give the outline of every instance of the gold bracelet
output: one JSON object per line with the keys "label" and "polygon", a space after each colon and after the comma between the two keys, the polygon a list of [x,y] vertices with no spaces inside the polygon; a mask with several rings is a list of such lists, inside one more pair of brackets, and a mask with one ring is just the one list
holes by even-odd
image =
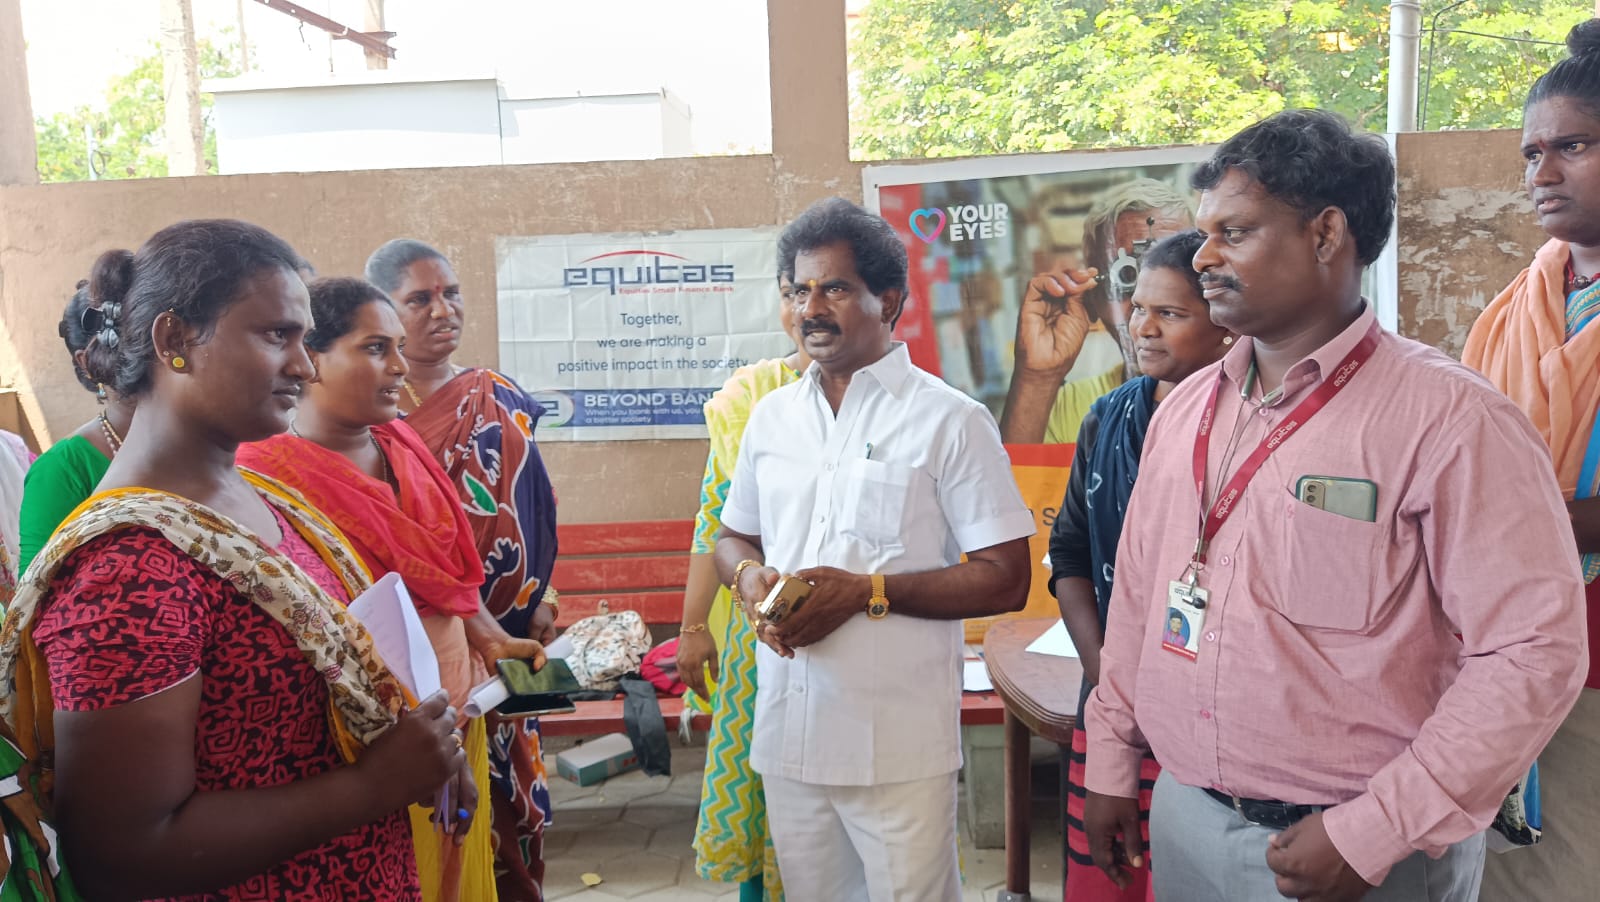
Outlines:
{"label": "gold bracelet", "polygon": [[552,587],[547,587],[545,594],[542,600],[551,610],[552,620],[557,619],[560,613],[559,598],[558,592]]}
{"label": "gold bracelet", "polygon": [[680,634],[685,634],[705,632],[708,630],[708,623],[703,623],[694,624],[680,627]]}
{"label": "gold bracelet", "polygon": [[731,597],[734,603],[742,606],[744,600],[739,588],[740,580],[745,569],[751,566],[761,566],[761,562],[751,559],[745,559],[737,565],[730,588]]}

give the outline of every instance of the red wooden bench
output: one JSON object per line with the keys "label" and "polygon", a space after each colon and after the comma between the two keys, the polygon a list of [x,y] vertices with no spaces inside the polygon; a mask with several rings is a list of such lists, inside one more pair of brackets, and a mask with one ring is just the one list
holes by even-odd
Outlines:
{"label": "red wooden bench", "polygon": [[[671,520],[559,525],[560,552],[550,584],[560,592],[558,625],[568,625],[606,610],[614,613],[628,609],[639,613],[658,642],[676,635],[681,620],[682,604],[693,532],[693,520]],[[541,732],[548,736],[586,736],[623,731],[622,700],[577,702],[575,712],[541,717]],[[963,694],[961,724],[989,727],[1003,723],[1004,705],[993,692]],[[682,698],[661,697],[661,711],[669,732],[678,728],[683,711]],[[709,715],[697,712],[691,721],[693,729],[709,730]]]}
{"label": "red wooden bench", "polygon": [[550,583],[560,594],[560,623],[569,624],[601,612],[600,601],[606,601],[610,612],[637,611],[649,626],[679,626],[693,532],[692,520],[673,520],[561,525],[558,529],[559,553]]}
{"label": "red wooden bench", "polygon": [[[682,604],[693,532],[693,520],[671,520],[559,525],[558,529],[559,553],[550,584],[560,593],[558,625],[568,625],[601,612],[638,611],[657,641],[674,636],[681,621]],[[540,720],[542,734],[549,736],[588,736],[624,730],[622,700],[579,702],[574,713],[544,716]],[[682,698],[660,697],[661,710],[669,732],[678,728],[683,711]],[[709,715],[697,712],[691,726],[700,730],[709,729]]]}

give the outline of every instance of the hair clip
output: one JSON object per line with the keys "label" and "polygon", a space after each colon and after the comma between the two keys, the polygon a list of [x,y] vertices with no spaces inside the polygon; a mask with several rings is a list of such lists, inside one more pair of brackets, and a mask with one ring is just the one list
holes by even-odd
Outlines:
{"label": "hair clip", "polygon": [[80,316],[80,323],[85,332],[92,334],[115,328],[116,319],[120,312],[120,303],[111,302],[84,308]]}

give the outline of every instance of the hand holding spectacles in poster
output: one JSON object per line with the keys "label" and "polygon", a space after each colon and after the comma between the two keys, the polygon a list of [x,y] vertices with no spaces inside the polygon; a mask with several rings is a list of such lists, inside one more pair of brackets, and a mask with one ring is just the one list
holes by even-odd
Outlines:
{"label": "hand holding spectacles in poster", "polygon": [[1018,315],[1015,351],[1015,366],[1020,375],[1036,376],[1051,381],[1053,389],[1059,385],[1076,360],[1092,324],[1082,297],[1097,284],[1097,269],[1063,268],[1036,275],[1028,283]]}

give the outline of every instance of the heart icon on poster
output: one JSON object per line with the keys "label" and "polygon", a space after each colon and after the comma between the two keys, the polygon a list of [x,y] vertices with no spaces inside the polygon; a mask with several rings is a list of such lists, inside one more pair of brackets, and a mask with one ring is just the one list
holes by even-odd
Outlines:
{"label": "heart icon on poster", "polygon": [[[932,244],[943,231],[946,224],[946,213],[940,208],[924,208],[913,211],[910,217],[909,226],[913,233],[926,243]],[[930,228],[925,221],[937,221]]]}

